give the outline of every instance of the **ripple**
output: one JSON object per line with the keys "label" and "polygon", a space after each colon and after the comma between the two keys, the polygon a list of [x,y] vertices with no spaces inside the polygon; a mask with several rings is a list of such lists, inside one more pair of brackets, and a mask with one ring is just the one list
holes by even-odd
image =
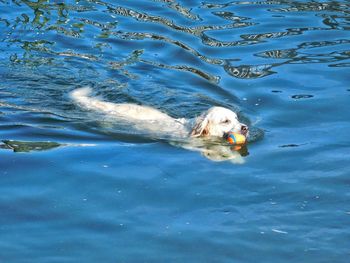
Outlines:
{"label": "ripple", "polygon": [[83,23],[87,25],[92,25],[98,28],[105,30],[111,30],[116,28],[118,24],[118,22],[117,21],[113,22],[102,23],[100,22],[85,18],[80,18],[79,20]]}
{"label": "ripple", "polygon": [[[324,28],[312,27],[288,28],[282,31],[259,33],[242,33],[239,40],[234,41],[220,40],[205,33],[211,31],[213,36],[217,30],[228,32],[238,28],[253,28],[260,25],[254,22],[252,17],[244,16],[237,12],[222,10],[229,6],[260,5],[295,5],[295,3],[289,3],[274,1],[246,2],[229,2],[225,4],[203,3],[201,8],[218,10],[212,11],[212,15],[230,22],[229,24],[211,24],[205,25],[205,20],[192,13],[191,8],[184,7],[181,3],[174,1],[156,0],[152,2],[164,4],[165,8],[169,8],[192,22],[185,25],[178,24],[168,17],[154,15],[131,8],[111,4],[107,2],[96,0],[87,5],[25,3],[33,12],[34,18],[24,13],[15,21],[15,27],[28,24],[32,21],[33,25],[40,24],[40,30],[52,31],[72,38],[84,38],[85,26],[90,25],[102,30],[97,36],[93,47],[109,46],[112,50],[114,46],[100,40],[104,38],[116,37],[122,40],[135,41],[150,40],[167,43],[180,48],[208,64],[224,67],[225,72],[231,77],[249,79],[266,77],[275,73],[271,68],[289,64],[324,63],[333,63],[330,67],[347,67],[347,63],[339,63],[340,60],[345,60],[349,58],[346,52],[335,51],[328,54],[307,54],[301,49],[341,45],[349,44],[349,39],[329,40],[323,40],[301,43],[294,47],[286,49],[265,50],[254,55],[258,57],[269,59],[287,59],[282,63],[253,65],[245,64],[238,66],[227,65],[225,59],[209,56],[205,52],[201,52],[198,46],[192,46],[189,42],[154,32],[129,32],[124,30],[112,31],[119,25],[123,27],[120,17],[128,17],[138,22],[158,24],[170,29],[196,37],[206,46],[214,48],[223,48],[244,47],[262,44],[273,39],[282,39],[300,35],[306,32],[330,30]],[[34,65],[52,64],[58,56],[67,57],[75,57],[93,61],[101,59],[101,57],[91,53],[78,51],[71,48],[63,50],[57,50],[55,41],[43,39],[33,41],[10,37],[7,41],[23,45],[23,49],[30,53],[34,51],[50,54],[51,57],[42,58],[33,56],[30,60],[24,58],[20,58],[18,53],[11,55],[11,61]],[[191,72],[203,77],[209,81],[219,83],[221,78],[190,65],[169,65],[156,61],[148,62],[164,69],[174,69]],[[345,13],[341,9],[348,6],[343,4],[335,5],[331,8],[329,3],[319,4],[311,2],[293,6],[300,11],[332,10],[336,12]],[[113,15],[105,21],[84,17],[70,18],[70,12],[97,12],[101,6],[105,8],[104,12]],[[331,16],[338,24],[342,23],[346,26],[347,16],[343,15],[344,21],[336,20],[343,17],[339,16]],[[285,9],[271,8],[269,12],[292,12],[289,8]],[[54,10],[57,14],[57,21],[53,21],[48,10]],[[124,70],[124,75],[135,80],[136,75]],[[2,17],[3,25],[8,26],[14,22]],[[318,18],[327,19],[326,14],[316,14]],[[103,60],[102,64],[109,64],[110,61]],[[236,58],[237,62],[245,58]],[[114,62],[111,67],[116,68]]]}
{"label": "ripple", "polygon": [[277,8],[271,9],[271,11],[278,12],[306,12],[333,11],[342,12],[349,11],[349,5],[344,3],[332,1],[333,2],[318,2],[311,1],[307,2],[292,2],[286,3],[291,7],[285,8]]}
{"label": "ripple", "polygon": [[201,54],[193,48],[185,44],[180,41],[174,40],[167,37],[155,34],[149,33],[126,32],[121,31],[116,31],[118,32],[113,32],[112,35],[120,37],[121,39],[130,40],[140,40],[149,39],[157,41],[163,41],[174,45],[179,47],[187,52],[189,52],[193,55],[206,62],[211,64],[220,65],[224,63],[224,60],[212,58],[209,58]]}
{"label": "ripple", "polygon": [[303,94],[299,94],[297,95],[293,95],[290,97],[297,100],[302,99],[307,99],[315,97],[313,96],[315,95]]}
{"label": "ripple", "polygon": [[328,66],[330,67],[350,67],[350,63],[335,63],[337,64],[332,64]]}
{"label": "ripple", "polygon": [[211,82],[212,83],[216,84],[219,82],[220,78],[221,77],[211,75],[211,74],[205,72],[196,68],[184,65],[177,65],[173,66],[160,63],[154,61],[140,60],[141,62],[152,65],[157,67],[176,70],[189,72],[194,74]]}
{"label": "ripple", "polygon": [[276,73],[270,69],[274,66],[269,64],[263,65],[255,65],[257,66],[250,65],[232,66],[228,64],[224,66],[224,68],[227,73],[237,78],[245,79],[260,78],[270,75]]}
{"label": "ripple", "polygon": [[11,23],[6,19],[0,18],[0,23],[4,23],[7,27],[11,25]]}
{"label": "ripple", "polygon": [[272,39],[286,37],[286,36],[299,35],[303,33],[305,31],[311,29],[302,29],[296,28],[298,29],[287,29],[287,31],[285,32],[273,32],[257,34],[244,34],[240,37],[246,40],[252,40],[261,42],[267,39]]}
{"label": "ripple", "polygon": [[61,146],[61,144],[54,142],[28,142],[9,140],[2,140],[3,144],[0,144],[0,148],[5,149],[10,149],[14,151],[15,152],[22,152],[39,151],[50,150]]}
{"label": "ripple", "polygon": [[337,40],[328,40],[313,42],[305,42],[301,44],[298,45],[298,48],[301,49],[309,49],[323,47],[333,46],[337,45],[350,44],[350,40],[348,39],[339,39]]}
{"label": "ripple", "polygon": [[210,37],[204,33],[201,36],[201,37],[203,44],[213,47],[220,47],[220,48],[224,47],[249,46],[254,45],[259,43],[259,41],[253,40],[248,40],[230,41],[221,41],[214,38]]}
{"label": "ripple", "polygon": [[[213,13],[213,14],[230,21],[240,22],[241,21],[249,20],[252,18],[239,16],[232,12],[226,11],[216,11],[211,13]],[[254,23],[250,23],[249,25],[254,25]]]}
{"label": "ripple", "polygon": [[271,50],[258,53],[254,55],[265,58],[285,59],[290,59],[296,57],[298,53],[297,53],[296,49],[288,49],[284,50]]}
{"label": "ripple", "polygon": [[278,146],[281,148],[293,148],[303,146],[307,144],[305,143],[303,144],[288,144]]}
{"label": "ripple", "polygon": [[247,25],[238,25],[234,23],[226,25],[203,25],[195,27],[186,27],[178,25],[171,21],[163,17],[150,15],[146,13],[139,12],[134,10],[119,6],[113,7],[109,5],[107,10],[111,13],[127,17],[130,17],[138,21],[155,23],[163,25],[170,28],[174,30],[184,32],[196,36],[201,36],[202,33],[206,31],[221,30],[230,29],[245,26]]}
{"label": "ripple", "polygon": [[81,35],[82,31],[83,33],[82,29],[79,29],[75,31],[73,30],[66,29],[65,27],[57,25],[52,25],[47,28],[47,30],[56,31],[58,33],[60,33],[70,37],[79,38],[83,37]]}
{"label": "ripple", "polygon": [[161,2],[166,4],[168,8],[170,8],[174,10],[183,16],[189,19],[194,20],[200,20],[199,16],[195,14],[192,13],[191,10],[183,6],[179,3],[173,0],[152,0],[156,2]]}
{"label": "ripple", "polygon": [[97,61],[99,59],[96,56],[88,54],[84,54],[76,53],[72,51],[71,51],[67,50],[69,51],[59,52],[58,51],[57,55],[68,57],[76,57],[89,60],[93,61]]}

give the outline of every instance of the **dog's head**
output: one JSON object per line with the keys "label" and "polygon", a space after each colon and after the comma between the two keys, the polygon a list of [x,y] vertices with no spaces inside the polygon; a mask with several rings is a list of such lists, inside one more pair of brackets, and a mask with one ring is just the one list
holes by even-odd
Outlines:
{"label": "dog's head", "polygon": [[249,132],[248,130],[248,126],[239,122],[237,114],[230,110],[226,108],[220,107],[212,107],[201,115],[201,116],[197,118],[194,126],[192,130],[191,135],[193,137],[208,136],[212,136],[223,137],[225,133],[227,133],[231,131],[236,133],[240,133],[248,137]]}

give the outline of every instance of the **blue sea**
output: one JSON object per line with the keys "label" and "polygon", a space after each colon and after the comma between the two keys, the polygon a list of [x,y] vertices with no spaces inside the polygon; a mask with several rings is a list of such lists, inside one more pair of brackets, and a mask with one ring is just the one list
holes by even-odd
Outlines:
{"label": "blue sea", "polygon": [[[284,0],[250,1],[212,0],[75,0],[0,0],[0,263],[95,262],[151,262],[334,263],[349,263],[350,253],[350,1],[306,1]],[[95,95],[106,101],[117,103],[129,102],[154,107],[176,118],[193,118],[212,106],[223,106],[238,112],[240,119],[251,127],[251,138],[244,152],[239,152],[240,162],[211,160],[199,152],[185,149],[165,139],[151,136],[102,115],[82,108],[72,102],[69,93],[75,89],[90,86]]]}

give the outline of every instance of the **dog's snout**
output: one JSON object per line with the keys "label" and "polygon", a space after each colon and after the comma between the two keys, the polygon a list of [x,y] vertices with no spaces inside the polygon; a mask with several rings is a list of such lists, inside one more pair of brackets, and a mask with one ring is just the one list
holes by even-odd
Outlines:
{"label": "dog's snout", "polygon": [[247,134],[249,129],[248,126],[244,125],[242,125],[241,128],[241,132],[244,136],[245,135]]}

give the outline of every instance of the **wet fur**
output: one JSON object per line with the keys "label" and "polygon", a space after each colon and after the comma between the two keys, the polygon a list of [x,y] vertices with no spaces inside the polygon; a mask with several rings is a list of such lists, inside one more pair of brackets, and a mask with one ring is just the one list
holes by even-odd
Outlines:
{"label": "wet fur", "polygon": [[[104,101],[96,97],[91,97],[91,88],[80,88],[71,92],[71,98],[80,106],[87,109],[101,112],[115,118],[121,119],[134,124],[137,129],[160,135],[170,135],[177,139],[184,138],[186,142],[181,145],[183,148],[200,151],[203,155],[210,159],[217,161],[225,159],[237,159],[240,154],[230,151],[226,151],[230,148],[223,146],[197,147],[196,145],[200,138],[204,139],[212,137],[222,138],[225,132],[233,131],[239,133],[242,131],[242,127],[248,127],[238,121],[237,114],[227,108],[219,107],[213,107],[202,113],[199,117],[192,119],[176,119],[152,107],[126,103],[113,103]],[[243,162],[241,160],[234,162]]]}

